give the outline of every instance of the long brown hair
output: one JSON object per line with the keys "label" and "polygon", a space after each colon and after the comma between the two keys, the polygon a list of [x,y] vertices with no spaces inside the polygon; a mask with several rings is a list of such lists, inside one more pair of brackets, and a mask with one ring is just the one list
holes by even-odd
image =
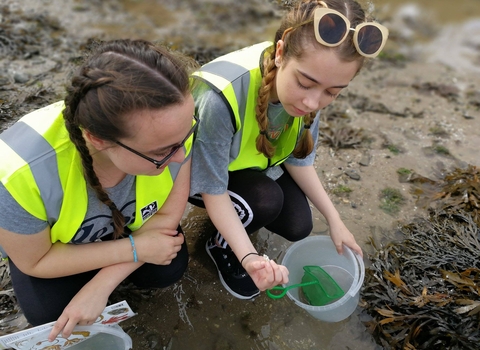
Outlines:
{"label": "long brown hair", "polygon": [[[270,95],[274,89],[274,85],[277,69],[275,64],[276,46],[287,28],[299,26],[286,36],[283,52],[282,62],[287,62],[290,58],[300,60],[308,43],[324,50],[335,50],[339,58],[348,62],[359,60],[359,67],[363,65],[364,57],[358,54],[353,43],[353,37],[351,33],[342,44],[336,47],[327,48],[316,41],[313,28],[313,16],[315,8],[324,7],[322,1],[312,0],[302,0],[286,13],[276,33],[273,48],[264,61],[264,73],[261,85],[258,92],[256,111],[257,122],[261,131],[256,140],[256,149],[270,159],[276,150],[267,137],[265,132],[268,127],[267,109]],[[364,22],[366,18],[365,13],[360,4],[354,0],[324,0],[328,7],[336,10],[343,14],[350,20],[352,27],[356,27],[360,23]],[[314,145],[310,128],[317,112],[312,112],[304,117],[304,128],[299,142],[292,155],[297,158],[304,158],[312,152]],[[310,20],[312,21],[303,25],[299,25]]]}
{"label": "long brown hair", "polygon": [[81,130],[87,130],[93,135],[103,140],[113,142],[121,138],[130,136],[126,116],[136,118],[132,111],[149,109],[156,110],[182,103],[190,91],[189,73],[196,67],[194,61],[164,48],[142,40],[116,40],[101,43],[87,59],[73,78],[65,99],[64,121],[70,137],[81,157],[85,178],[88,184],[95,192],[99,200],[111,209],[114,228],[114,238],[122,235],[125,222],[122,214],[103,188],[93,168],[93,161]]}

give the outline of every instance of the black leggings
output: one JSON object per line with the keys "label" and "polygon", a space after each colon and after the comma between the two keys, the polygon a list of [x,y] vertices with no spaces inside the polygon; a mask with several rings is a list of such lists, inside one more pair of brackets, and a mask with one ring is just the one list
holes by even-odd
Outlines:
{"label": "black leggings", "polygon": [[[232,202],[248,234],[255,232],[263,227],[281,236],[290,241],[297,241],[306,237],[311,233],[313,226],[311,209],[305,195],[285,169],[283,175],[275,181],[258,171],[247,169],[229,173],[228,191]],[[201,207],[205,207],[200,195],[188,198],[190,203]]]}
{"label": "black leggings", "polygon": [[[9,259],[10,272],[13,286],[18,302],[28,322],[33,326],[37,326],[49,322],[57,320],[65,308],[72,299],[80,290],[85,285],[94,277],[99,270],[90,271],[74,275],[64,277],[47,279],[38,278],[27,275],[23,273],[19,270],[11,259]],[[180,279],[187,268],[188,258],[188,254],[186,242],[185,241],[176,258],[168,265],[158,265],[145,263],[130,275],[127,280],[140,288],[164,288],[174,283]]]}

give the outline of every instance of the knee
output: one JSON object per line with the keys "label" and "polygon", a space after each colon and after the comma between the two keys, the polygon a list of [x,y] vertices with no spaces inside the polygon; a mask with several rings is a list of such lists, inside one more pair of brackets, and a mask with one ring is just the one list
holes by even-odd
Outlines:
{"label": "knee", "polygon": [[256,213],[260,212],[271,221],[276,219],[281,212],[283,207],[284,199],[283,193],[279,192],[280,193],[274,193],[270,198],[266,199],[265,198],[261,199],[256,203],[257,209]]}
{"label": "knee", "polygon": [[313,229],[313,222],[310,218],[310,220],[300,220],[296,221],[291,219],[287,224],[282,225],[282,227],[273,232],[278,234],[289,241],[293,242],[301,240],[309,236]]}
{"label": "knee", "polygon": [[253,191],[252,195],[256,197],[252,200],[255,204],[256,212],[260,212],[264,215],[273,219],[274,219],[279,215],[282,210],[284,203],[284,194],[281,188],[274,182],[269,182],[268,186],[264,186],[261,191]]}
{"label": "knee", "polygon": [[166,285],[161,287],[165,287],[174,284],[174,283],[179,281],[183,276],[188,266],[188,264],[189,256],[187,252],[184,252],[184,254],[178,255],[176,259],[172,260],[172,263],[168,266],[170,267],[168,276],[164,279],[164,281]]}

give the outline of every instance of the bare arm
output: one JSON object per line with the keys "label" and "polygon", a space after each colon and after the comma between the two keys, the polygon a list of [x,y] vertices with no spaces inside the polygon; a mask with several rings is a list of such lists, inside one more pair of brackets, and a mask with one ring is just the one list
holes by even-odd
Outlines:
{"label": "bare arm", "polygon": [[[253,252],[257,252],[253,245],[238,216],[231,202],[228,192],[224,192],[223,194],[219,195],[202,194],[205,205],[210,218],[215,226],[229,244],[239,261],[247,254]],[[243,266],[252,278],[254,282],[261,291],[272,287],[276,285],[288,282],[288,270],[283,265],[278,265],[272,260],[267,262],[264,258],[257,255],[249,255],[244,261]]]}
{"label": "bare arm", "polygon": [[285,163],[285,166],[291,176],[312,203],[326,219],[330,227],[330,231],[331,237],[339,253],[343,253],[343,244],[344,244],[358,253],[362,256],[362,251],[360,247],[356,242],[354,237],[346,227],[341,219],[339,214],[325,190],[313,166],[293,166]]}
{"label": "bare arm", "polygon": [[251,252],[257,252],[250,240],[231,202],[228,192],[224,192],[223,194],[219,195],[202,194],[203,199],[209,216],[213,223],[228,243],[239,260],[240,260],[247,254]]}
{"label": "bare arm", "polygon": [[9,256],[23,273],[36,277],[43,278],[51,278],[71,275],[104,267],[110,265],[131,261],[129,254],[131,251],[130,243],[126,240],[122,240],[103,242],[97,242],[80,245],[66,244],[59,242],[52,244],[50,240],[50,228],[48,227],[39,233],[27,235],[11,232],[0,228],[0,241],[2,246]]}
{"label": "bare arm", "polygon": [[[0,243],[22,272],[35,277],[44,278],[62,277],[121,263],[129,263],[133,262],[132,248],[129,240],[121,239],[117,240],[76,245],[57,242],[52,244],[50,240],[50,227],[36,234],[24,235],[0,229]],[[171,193],[162,208],[140,229],[135,234],[135,242],[139,260],[146,262],[161,264],[166,264],[156,256],[164,243],[151,232],[155,229],[162,229],[175,236],[177,227],[180,221],[187,202],[190,165],[188,161],[180,171]],[[139,266],[133,264],[128,270],[128,274]]]}
{"label": "bare arm", "polygon": [[[154,254],[164,256],[164,260],[159,264],[168,265],[175,258],[184,241],[184,237],[181,235],[177,236],[177,228],[183,215],[186,205],[189,191],[190,175],[190,160],[182,166],[174,184],[173,188],[164,204],[157,213],[138,230],[133,233],[139,261],[150,262],[143,259],[143,252],[150,250],[155,247]],[[122,264],[123,268],[121,268],[117,265],[105,267],[92,279],[90,283],[94,284],[98,282],[99,285],[105,285],[106,291],[109,295],[119,283],[120,283],[132,272],[142,264],[139,263],[131,263]],[[131,245],[127,256],[127,260],[132,261],[133,258]],[[143,235],[148,235],[149,240],[143,239]],[[129,239],[123,241],[128,241],[128,245],[130,245]],[[159,242],[161,247],[156,243]]]}
{"label": "bare arm", "polygon": [[[162,243],[158,250],[156,254],[163,256],[164,260],[162,264],[167,265],[175,258],[184,241],[183,235],[177,236],[177,227],[181,219],[186,206],[189,189],[190,177],[190,160],[181,169],[168,198],[159,211],[138,230],[134,233],[136,246],[138,251],[139,260],[142,261],[143,251],[151,248],[153,241],[140,240],[146,235]],[[104,308],[112,291],[131,273],[140,266],[143,262],[135,263],[130,262],[107,266],[101,269],[75,296],[65,309],[55,324],[49,336],[52,341],[61,331],[66,338],[70,335],[76,324],[88,324],[96,319]],[[132,257],[131,247],[127,255],[131,262]]]}

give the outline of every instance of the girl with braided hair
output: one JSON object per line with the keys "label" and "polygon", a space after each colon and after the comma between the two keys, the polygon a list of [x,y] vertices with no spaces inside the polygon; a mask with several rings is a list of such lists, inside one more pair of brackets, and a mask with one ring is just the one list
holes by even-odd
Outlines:
{"label": "girl with braided hair", "polygon": [[125,279],[142,288],[160,288],[168,286],[180,279],[187,267],[188,253],[180,223],[188,198],[190,179],[191,146],[198,119],[194,115],[194,102],[191,94],[190,73],[198,67],[194,61],[166,49],[141,40],[118,40],[101,43],[82,65],[72,80],[65,101],[55,103],[26,115],[0,135],[2,162],[0,166],[0,244],[8,258],[13,286],[20,306],[30,324],[34,326],[57,320],[48,339],[53,340],[60,332],[67,338],[75,326],[92,324],[104,309],[113,289]]}
{"label": "girl with braided hair", "polygon": [[334,100],[358,73],[366,58],[374,57],[383,49],[389,31],[380,24],[368,20],[361,6],[354,0],[300,0],[286,13],[275,36],[274,42],[265,42],[227,54],[204,65],[194,76],[200,82],[193,92],[197,114],[201,120],[195,142],[192,160],[192,181],[189,202],[205,208],[218,232],[206,242],[206,251],[216,265],[222,285],[236,298],[247,299],[255,297],[263,290],[288,281],[288,269],[258,255],[248,236],[263,227],[291,241],[298,241],[309,235],[313,226],[309,201],[323,214],[328,223],[331,237],[339,254],[345,245],[362,255],[361,249],[341,219],[323,187],[313,166],[318,135],[320,111]]}

